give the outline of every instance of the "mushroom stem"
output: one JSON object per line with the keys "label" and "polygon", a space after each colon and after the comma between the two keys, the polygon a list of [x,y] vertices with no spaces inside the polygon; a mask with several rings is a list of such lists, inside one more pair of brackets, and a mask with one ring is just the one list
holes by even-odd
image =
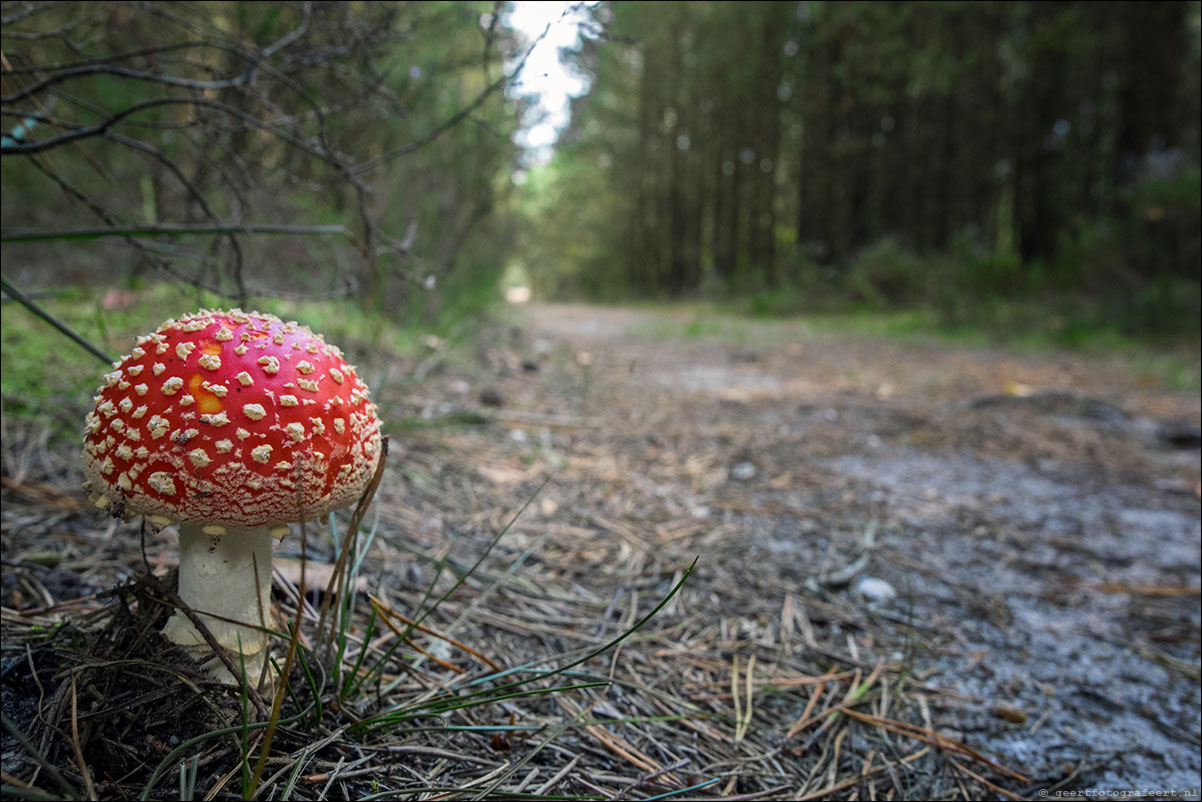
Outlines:
{"label": "mushroom stem", "polygon": [[[179,526],[179,597],[199,613],[208,613],[252,625],[244,626],[207,615],[200,616],[219,644],[236,655],[241,647],[243,655],[257,657],[267,644],[266,634],[251,627],[270,625],[271,552],[273,539],[268,528],[222,527],[224,534],[213,534],[213,528],[183,522]],[[182,612],[176,612],[167,623],[164,633],[168,639],[185,647],[206,647],[202,636]]]}

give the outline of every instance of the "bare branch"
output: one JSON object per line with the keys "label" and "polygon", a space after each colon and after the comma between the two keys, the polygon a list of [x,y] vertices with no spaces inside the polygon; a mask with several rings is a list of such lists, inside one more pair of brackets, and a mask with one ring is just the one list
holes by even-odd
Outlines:
{"label": "bare branch", "polygon": [[[149,155],[169,170],[185,188],[188,194],[201,208],[207,218],[216,223],[218,218],[202,192],[187,178],[173,160],[159,150],[140,141],[118,135],[110,131],[106,133],[106,139],[116,142],[126,147]],[[230,272],[237,289],[239,304],[246,305],[248,299],[244,279],[242,275],[242,250],[236,237],[229,233],[228,238],[235,256]]]}
{"label": "bare branch", "polygon": [[312,225],[262,224],[250,223],[236,226],[220,224],[166,224],[104,228],[73,228],[42,231],[8,231],[0,234],[0,242],[27,242],[68,239],[96,239],[104,237],[151,236],[159,235],[176,236],[211,234],[226,235],[241,234],[252,235],[269,234],[292,235],[309,235],[313,234],[351,236],[342,224]]}
{"label": "bare branch", "polygon": [[0,24],[6,26],[18,23],[35,15],[52,9],[62,4],[61,2],[50,2],[37,5],[30,3],[21,4],[21,10],[10,15],[0,18]]}
{"label": "bare branch", "polygon": [[252,80],[259,62],[252,62],[246,71],[235,78],[216,81],[200,81],[144,71],[108,63],[101,63],[61,70],[12,94],[0,96],[0,103],[14,103],[36,94],[56,84],[75,78],[106,74],[190,89],[200,91],[230,88],[244,85]]}
{"label": "bare branch", "polygon": [[108,365],[114,362],[111,358],[65,324],[46,311],[31,298],[0,276],[0,284],[11,297],[35,315],[51,325],[86,350]]}
{"label": "bare branch", "polygon": [[[115,232],[119,227],[118,222],[107,210],[65,179],[45,166],[38,157],[32,157],[30,161],[40,172],[54,182],[70,196],[82,203],[105,222]],[[123,233],[122,237],[130,246],[147,258],[148,262],[170,277],[225,298],[234,298],[219,287],[206,284],[195,278],[183,275],[173,267],[169,261],[157,257],[136,238]]]}
{"label": "bare branch", "polygon": [[502,75],[483,89],[472,102],[418,139],[366,162],[361,163],[351,168],[353,174],[360,175],[388,162],[409,154],[431,143],[462,121],[467,119],[493,94],[504,87],[522,72],[528,59],[535,48],[546,36],[550,29],[549,24],[538,37],[529,45],[521,58],[510,73]]}
{"label": "bare branch", "polygon": [[503,75],[487,87],[467,106],[421,137],[401,147],[388,152],[374,159],[356,165],[351,168],[352,175],[360,175],[395,159],[409,154],[431,143],[460,122],[468,118],[494,93],[505,86],[510,76]]}
{"label": "bare branch", "polygon": [[[21,29],[6,28],[2,36],[16,35],[7,47],[0,117],[28,122],[0,144],[0,156],[26,156],[36,169],[102,221],[93,228],[72,219],[63,229],[0,229],[2,241],[124,242],[166,277],[243,302],[258,291],[242,266],[269,254],[252,248],[248,235],[339,234],[363,261],[345,282],[331,282],[334,293],[357,292],[356,275],[370,297],[395,285],[393,274],[427,287],[458,249],[463,209],[476,208],[480,186],[451,178],[439,203],[455,207],[436,222],[428,219],[435,201],[425,192],[408,195],[401,210],[377,205],[374,183],[397,182],[411,169],[369,172],[441,140],[453,148],[484,148],[487,158],[506,164],[511,144],[487,103],[501,95],[517,71],[496,67],[507,48],[498,3],[488,24],[435,4],[325,4],[304,0],[282,3],[283,18],[256,12],[220,23],[203,3],[142,1],[59,5],[33,1],[4,8]],[[448,82],[461,75],[477,83],[484,88],[461,109],[445,112]],[[243,222],[247,219],[291,221],[312,210],[338,213],[345,226],[294,226]],[[83,145],[90,139],[98,141],[61,170],[47,158],[51,151]],[[91,176],[74,169],[80,156],[117,177],[101,190]],[[493,132],[495,139],[469,134],[461,142],[447,132],[467,122]],[[435,261],[412,252],[419,224],[422,248],[439,255]],[[432,46],[442,34],[452,37],[446,50]],[[169,240],[202,235],[190,247]],[[422,64],[421,78],[409,75],[412,63]],[[401,238],[388,228],[412,224]],[[121,151],[137,153],[150,161],[132,160]],[[425,183],[427,167],[412,170]],[[45,107],[61,100],[52,117]]]}
{"label": "bare branch", "polygon": [[215,110],[240,120],[254,128],[272,133],[294,146],[335,166],[341,166],[334,158],[334,154],[317,148],[272,124],[227,104],[202,98],[162,98],[142,102],[117,112],[99,123],[72,129],[61,135],[31,143],[6,145],[0,149],[0,154],[7,155],[33,154],[52,149],[77,140],[104,134],[110,129],[127,118],[140,112],[163,106],[190,105]]}
{"label": "bare branch", "polygon": [[[217,49],[236,54],[241,54],[237,49],[223,47],[207,41],[185,41],[172,44],[157,46],[121,53],[117,53],[100,57],[88,58],[73,62],[35,66],[6,68],[1,75],[15,75],[55,73],[61,71],[74,69],[166,54],[179,50],[208,48]],[[7,30],[4,35],[8,37],[13,36],[13,32]],[[43,36],[43,34],[29,34],[29,36]]]}

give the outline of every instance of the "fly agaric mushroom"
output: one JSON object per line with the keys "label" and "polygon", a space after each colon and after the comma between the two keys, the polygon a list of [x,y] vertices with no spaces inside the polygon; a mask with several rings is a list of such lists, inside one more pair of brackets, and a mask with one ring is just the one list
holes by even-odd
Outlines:
{"label": "fly agaric mushroom", "polygon": [[[96,407],[87,417],[83,458],[88,488],[114,515],[143,514],[158,525],[179,524],[179,597],[194,610],[251,625],[246,627],[211,616],[200,617],[222,647],[257,658],[266,646],[266,635],[252,627],[269,625],[272,539],[288,534],[288,525],[354,504],[370,481],[381,455],[380,423],[366,387],[339,350],[305,327],[264,313],[206,310],[164,323],[155,333],[138,339],[134,350],[115,364],[95,398]],[[202,636],[182,612],[175,612],[164,631],[170,640],[201,653],[206,649]],[[228,680],[215,659],[209,666],[214,674]]]}

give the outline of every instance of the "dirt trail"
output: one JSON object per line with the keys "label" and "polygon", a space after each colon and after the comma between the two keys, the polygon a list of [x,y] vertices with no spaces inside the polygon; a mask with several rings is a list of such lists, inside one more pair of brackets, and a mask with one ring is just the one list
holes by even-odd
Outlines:
{"label": "dirt trail", "polygon": [[821,611],[823,598],[839,600],[844,614],[802,624],[845,630],[850,654],[912,660],[914,675],[945,692],[929,713],[935,726],[1038,778],[1068,778],[1064,789],[1199,788],[1199,615],[1200,517],[1197,395],[1158,392],[1119,359],[1066,355],[1021,356],[993,350],[888,343],[817,335],[798,323],[711,323],[690,314],[572,306],[534,306],[524,311],[530,353],[544,357],[542,372],[503,379],[502,391],[521,407],[585,417],[607,435],[578,450],[567,446],[566,477],[597,480],[630,512],[643,509],[648,519],[632,533],[673,554],[675,520],[703,523],[707,533],[687,543],[701,555],[701,569],[732,592],[697,602],[755,639],[774,627],[782,605]]}
{"label": "dirt trail", "polygon": [[[483,672],[476,655],[514,671],[576,659],[573,690],[498,701],[423,720],[401,773],[385,754],[343,788],[347,799],[387,788],[455,787],[497,776],[499,793],[546,786],[555,794],[640,798],[692,788],[755,799],[862,798],[952,799],[1156,789],[1198,797],[1200,772],[1199,597],[1202,527],[1198,394],[1164,392],[1123,359],[909,344],[817,333],[802,323],[718,320],[690,311],[537,305],[516,310],[518,324],[498,326],[471,351],[433,346],[419,361],[361,346],[361,366],[393,437],[386,475],[371,509],[374,538],[361,580],[396,609],[415,613],[446,592],[425,623],[473,647],[470,655],[430,636],[421,657],[378,658],[387,671],[414,678],[380,698],[367,690],[357,704],[402,710],[429,689]],[[132,688],[124,660],[149,669],[162,658],[146,651],[145,622],[105,593],[148,563],[165,574],[175,547],[160,537],[141,542],[138,522],[102,521],[79,489],[78,445],[47,449],[45,429],[11,427],[4,438],[4,713],[32,733],[44,719],[50,758],[81,787],[72,767],[79,747],[115,796],[137,797],[174,742],[220,727],[238,700],[213,690],[210,718],[200,717],[192,681],[172,680],[161,689]],[[114,700],[80,747],[55,734],[71,729],[66,664],[81,665]],[[335,561],[329,538],[287,539],[275,552],[282,574],[306,556],[312,576]],[[361,757],[362,740],[347,738],[305,765],[314,776]],[[30,779],[39,765],[4,735],[5,772]],[[631,637],[609,649],[678,584],[696,557],[697,567],[674,597]],[[309,732],[280,728],[281,753],[308,754]],[[203,781],[237,776],[236,750],[226,750]],[[351,722],[328,704],[325,720],[331,731]],[[44,643],[39,633],[65,622],[63,637]],[[968,744],[935,747],[925,731]],[[455,583],[487,551],[475,573]]]}

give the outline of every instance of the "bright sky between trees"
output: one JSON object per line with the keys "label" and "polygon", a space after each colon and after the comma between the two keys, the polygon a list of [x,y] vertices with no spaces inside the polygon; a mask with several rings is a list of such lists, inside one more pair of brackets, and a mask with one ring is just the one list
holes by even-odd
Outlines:
{"label": "bright sky between trees", "polygon": [[509,89],[510,97],[535,98],[535,102],[515,137],[516,143],[531,152],[530,164],[544,164],[550,161],[553,146],[570,119],[570,100],[587,92],[589,85],[588,78],[562,59],[561,52],[577,50],[581,44],[581,24],[589,19],[582,3],[520,0],[511,4],[506,17],[508,24],[522,35],[527,42],[533,42],[546,32],[530,54],[518,78]]}

